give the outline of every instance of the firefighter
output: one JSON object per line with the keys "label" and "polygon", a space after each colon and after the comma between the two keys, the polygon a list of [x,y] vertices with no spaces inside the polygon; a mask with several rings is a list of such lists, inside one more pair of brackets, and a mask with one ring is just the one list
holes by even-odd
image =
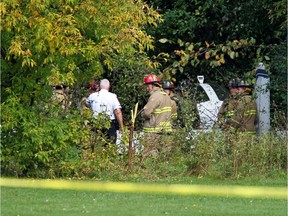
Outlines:
{"label": "firefighter", "polygon": [[86,100],[89,96],[90,95],[93,93],[101,91],[100,90],[100,84],[99,80],[95,79],[93,79],[93,81],[89,83],[85,86],[85,89],[89,90],[81,100],[80,103],[80,113],[83,114],[87,110],[91,111],[91,110],[88,106],[87,107]]}
{"label": "firefighter", "polygon": [[86,86],[90,89],[90,94],[96,92],[100,91],[100,84],[99,80],[95,79],[93,79],[93,81]]}
{"label": "firefighter", "polygon": [[252,97],[252,85],[243,80],[237,79],[232,79],[229,83],[230,96],[227,101],[223,102],[223,103],[218,114],[218,120],[220,124],[220,128],[225,131],[226,147],[226,152],[225,154],[228,159],[231,155],[233,162],[234,172],[237,177],[238,171],[239,164],[243,161],[245,161],[245,157],[239,157],[242,155],[249,155],[250,150],[256,136],[257,110],[256,100]]}
{"label": "firefighter", "polygon": [[69,105],[69,102],[68,97],[66,93],[67,89],[68,89],[66,85],[65,84],[61,84],[59,85],[53,85],[52,102],[54,104],[60,105],[59,106],[63,109],[61,110],[66,111]]}
{"label": "firefighter", "polygon": [[173,82],[169,80],[164,80],[160,83],[162,83],[162,87],[164,91],[165,92],[170,96],[171,102],[172,111],[171,118],[174,123],[177,119],[177,104],[178,100],[174,94],[174,92],[175,86]]}
{"label": "firefighter", "polygon": [[144,83],[148,92],[149,92],[150,96],[146,105],[144,106],[142,114],[141,114],[144,120],[144,126],[143,130],[145,134],[144,141],[144,149],[142,163],[146,157],[150,155],[157,156],[159,152],[165,143],[161,143],[161,136],[168,133],[172,132],[171,122],[170,122],[172,110],[171,104],[171,100],[168,94],[165,93],[161,87],[160,80],[155,74],[150,74],[144,77]]}
{"label": "firefighter", "polygon": [[235,99],[236,98],[237,90],[237,84],[239,81],[239,79],[233,79],[229,81],[228,85],[229,93],[229,97],[225,100],[224,101],[221,106],[217,115],[218,122],[217,120],[216,125],[220,127],[221,129],[225,129],[228,125],[228,120],[226,123],[227,117],[227,115],[226,115],[228,107],[229,102]]}
{"label": "firefighter", "polygon": [[218,120],[220,124],[221,129],[226,129],[230,128],[236,132],[243,132],[252,134],[256,134],[257,112],[257,108],[256,101],[251,94],[252,90],[252,85],[243,80],[238,79],[233,79],[229,82],[229,86],[230,96],[228,100],[223,103],[219,111],[218,116]]}

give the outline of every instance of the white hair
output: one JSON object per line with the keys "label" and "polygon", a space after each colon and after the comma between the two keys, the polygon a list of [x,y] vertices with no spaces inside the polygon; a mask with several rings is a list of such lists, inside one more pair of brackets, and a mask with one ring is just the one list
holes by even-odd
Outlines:
{"label": "white hair", "polygon": [[107,89],[107,91],[110,87],[110,83],[108,79],[102,79],[100,82],[100,88],[103,89]]}

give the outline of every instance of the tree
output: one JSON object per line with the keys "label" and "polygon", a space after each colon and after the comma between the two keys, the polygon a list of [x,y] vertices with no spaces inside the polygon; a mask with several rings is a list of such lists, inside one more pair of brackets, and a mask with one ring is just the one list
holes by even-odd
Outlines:
{"label": "tree", "polygon": [[[215,1],[181,0],[165,3],[165,1],[147,1],[155,7],[159,7],[159,10],[163,15],[164,22],[160,23],[158,29],[149,29],[151,33],[159,41],[155,44],[156,48],[152,54],[158,56],[163,65],[163,69],[171,70],[175,73],[174,69],[181,73],[186,72],[185,66],[191,70],[201,63],[201,67],[196,69],[202,73],[216,67],[221,66],[226,72],[230,66],[235,75],[235,69],[240,67],[236,74],[250,71],[255,67],[255,63],[262,61],[269,65],[269,50],[274,43],[278,44],[284,41],[286,37],[286,28],[278,28],[285,20],[286,6],[283,0],[276,2],[268,0],[262,1],[239,1],[219,0]],[[173,62],[178,60],[178,64]],[[221,71],[221,67],[216,69]]]}
{"label": "tree", "polygon": [[[37,166],[45,169],[62,158],[68,157],[70,150],[83,141],[87,135],[87,130],[83,129],[83,120],[75,107],[71,107],[67,112],[63,112],[58,106],[51,106],[52,85],[57,85],[64,83],[73,89],[77,84],[90,81],[93,77],[100,78],[108,71],[112,71],[118,63],[118,57],[126,59],[128,66],[130,57],[136,54],[145,55],[146,50],[153,49],[152,38],[143,30],[146,25],[155,25],[160,19],[159,14],[141,1],[122,1],[102,0],[98,1],[86,0],[62,0],[56,1],[50,0],[46,1],[36,0],[5,0],[1,3],[1,51],[2,101],[1,105],[2,113],[2,164],[3,172],[15,170],[16,174],[23,174],[23,170],[30,172]],[[141,58],[142,64],[153,69],[153,64],[146,58]]]}
{"label": "tree", "polygon": [[[282,73],[287,71],[287,55],[283,55],[274,51],[280,49],[285,53],[287,40],[287,3],[283,0],[274,1],[268,0],[261,1],[251,0],[247,1],[213,0],[204,1],[192,0],[177,0],[172,2],[168,2],[159,0],[151,0],[147,2],[160,10],[164,21],[160,23],[158,28],[149,28],[148,32],[155,36],[155,49],[150,54],[156,58],[162,65],[162,69],[167,77],[171,78],[178,82],[191,76],[195,82],[197,75],[205,75],[206,82],[210,80],[221,82],[227,84],[228,80],[236,76],[246,78],[253,83],[255,80],[255,68],[259,62],[263,62],[274,78],[278,76],[283,77]],[[273,89],[281,86],[282,97],[286,97],[286,89],[282,87],[287,85],[287,79],[277,79],[277,84],[273,81],[272,90],[279,93],[279,89]],[[275,100],[277,107],[283,107],[284,114],[287,106],[286,101],[284,107],[281,100]],[[276,66],[271,60],[278,59]]]}

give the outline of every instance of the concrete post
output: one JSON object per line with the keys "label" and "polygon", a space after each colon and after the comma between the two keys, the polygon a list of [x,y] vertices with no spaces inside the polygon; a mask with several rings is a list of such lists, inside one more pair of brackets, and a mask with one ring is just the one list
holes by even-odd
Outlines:
{"label": "concrete post", "polygon": [[265,67],[263,63],[259,63],[258,67],[256,69],[256,79],[255,92],[257,107],[258,115],[258,119],[257,134],[260,135],[264,133],[268,133],[270,130],[270,91],[268,86],[270,82],[270,79],[268,73],[265,69]]}

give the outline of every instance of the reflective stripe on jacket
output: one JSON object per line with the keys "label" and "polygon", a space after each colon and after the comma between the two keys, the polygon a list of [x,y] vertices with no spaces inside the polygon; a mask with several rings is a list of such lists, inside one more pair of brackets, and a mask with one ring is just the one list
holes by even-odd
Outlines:
{"label": "reflective stripe on jacket", "polygon": [[142,116],[144,119],[144,126],[143,131],[146,132],[158,133],[163,132],[172,132],[171,121],[171,111],[172,113],[171,101],[170,97],[158,87],[154,87],[154,89],[149,93],[151,94],[146,105],[144,107],[143,111]]}
{"label": "reflective stripe on jacket", "polygon": [[236,131],[241,132],[247,132],[254,133],[256,132],[257,112],[257,107],[256,102],[252,97],[252,96],[247,93],[243,93],[243,94],[232,97],[230,97],[228,101],[224,102],[218,114],[218,117],[221,121],[221,118],[225,118],[224,123],[225,124],[235,129]]}
{"label": "reflective stripe on jacket", "polygon": [[172,97],[170,97],[171,99],[171,103],[172,111],[171,118],[173,119],[177,119],[177,105],[175,99],[174,101]]}

